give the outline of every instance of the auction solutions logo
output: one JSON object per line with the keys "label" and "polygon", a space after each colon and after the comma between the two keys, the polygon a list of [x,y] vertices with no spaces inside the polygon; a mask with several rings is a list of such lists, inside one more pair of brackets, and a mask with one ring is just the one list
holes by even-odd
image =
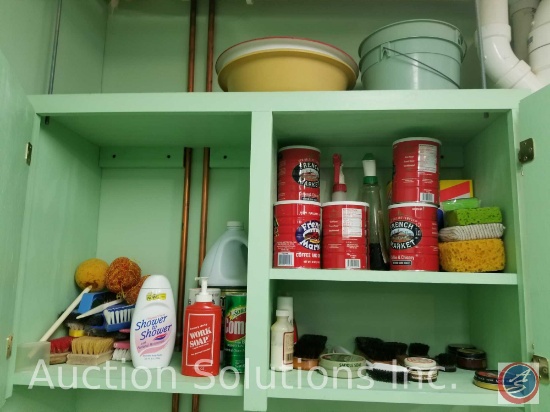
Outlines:
{"label": "auction solutions logo", "polygon": [[499,363],[498,389],[499,388],[498,404],[514,404],[518,405],[525,404],[539,404],[539,363],[523,363],[517,362],[515,363]]}

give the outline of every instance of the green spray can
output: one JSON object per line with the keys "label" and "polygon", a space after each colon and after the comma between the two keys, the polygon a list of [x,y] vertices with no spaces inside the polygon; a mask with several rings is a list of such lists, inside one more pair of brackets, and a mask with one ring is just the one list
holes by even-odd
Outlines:
{"label": "green spray can", "polygon": [[224,301],[225,308],[224,313],[224,363],[226,367],[229,366],[233,367],[237,372],[242,373],[245,371],[245,341],[246,319],[246,293],[240,292],[226,294]]}

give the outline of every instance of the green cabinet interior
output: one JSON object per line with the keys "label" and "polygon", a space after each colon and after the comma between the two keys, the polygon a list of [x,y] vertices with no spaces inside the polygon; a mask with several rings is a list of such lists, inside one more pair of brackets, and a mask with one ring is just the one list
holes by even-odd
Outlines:
{"label": "green cabinet interior", "polygon": [[[275,295],[288,292],[294,296],[300,333],[327,333],[330,343],[351,347],[354,335],[368,335],[390,340],[428,342],[437,354],[450,342],[470,341],[488,350],[490,367],[498,361],[528,360],[534,335],[543,355],[548,334],[540,324],[526,322],[524,295],[538,293],[541,314],[546,288],[533,283],[543,272],[544,264],[526,258],[537,251],[547,260],[538,242],[546,226],[535,223],[540,200],[525,203],[545,174],[542,160],[525,166],[525,176],[519,179],[515,148],[525,133],[541,133],[545,129],[522,130],[544,117],[541,102],[534,102],[536,119],[518,122],[518,104],[528,93],[515,91],[372,92],[184,95],[149,92],[184,91],[187,3],[164,0],[156,2],[132,1],[110,15],[104,2],[65,0],[56,93],[145,92],[149,94],[108,95],[34,96],[29,99],[38,115],[50,115],[50,125],[33,126],[34,116],[20,138],[5,140],[12,162],[30,178],[27,192],[20,186],[9,211],[12,234],[1,244],[22,245],[17,290],[2,288],[2,302],[17,302],[3,313],[15,312],[13,329],[3,324],[1,334],[15,333],[15,343],[36,340],[77,293],[71,275],[80,261],[95,255],[107,260],[123,254],[137,260],[145,272],[166,273],[174,286],[177,281],[183,174],[182,147],[211,147],[211,184],[207,243],[211,245],[224,230],[225,220],[242,219],[249,233],[249,307],[247,353],[251,363],[250,381],[268,382],[269,331]],[[288,144],[311,144],[322,148],[325,167],[330,165],[330,154],[337,150],[344,154],[349,195],[356,198],[361,180],[360,158],[369,149],[379,158],[383,183],[391,174],[391,141],[418,133],[443,139],[443,177],[472,179],[485,204],[502,206],[505,218],[507,263],[504,274],[430,274],[323,271],[287,271],[271,269],[271,208],[275,197],[276,148]],[[464,29],[469,45],[473,45],[473,2],[390,2],[307,2],[285,3],[260,1],[250,7],[239,1],[219,2],[215,56],[230,44],[252,37],[276,34],[306,35],[340,45],[352,54],[362,37],[372,29],[394,20],[425,16],[449,20]],[[342,388],[283,390],[279,374],[274,387],[263,391],[238,386],[228,393],[217,387],[202,397],[201,411],[259,410],[358,411],[368,407],[382,411],[480,411],[496,403],[496,394],[476,389],[464,376],[457,391],[389,391],[382,384],[367,392]],[[9,395],[4,410],[42,409],[82,411],[121,407],[138,411],[170,406],[172,387],[166,381],[156,393],[114,390],[67,390],[38,387],[28,391],[29,374],[13,372],[13,355],[6,375]],[[30,28],[24,46],[13,36],[0,38],[0,44],[28,94],[44,93],[46,62],[42,48],[48,49],[48,39]],[[193,153],[188,288],[198,268],[198,243],[202,149]],[[17,17],[37,14],[35,1],[21,0],[20,6],[1,6],[5,32],[18,34]],[[479,87],[475,52],[470,52],[463,76],[466,87]],[[177,376],[177,391],[182,392],[182,410],[188,410],[195,380]],[[19,156],[26,140],[32,140],[35,150],[30,168]],[[322,199],[328,200],[330,168],[323,170]],[[204,55],[197,55],[197,84],[203,82]],[[199,35],[204,33],[205,3],[199,4]],[[528,99],[549,100],[548,89]],[[80,22],[88,21],[90,35],[82,36]],[[38,10],[51,17],[54,2]],[[0,72],[7,70],[8,63],[2,62]],[[33,61],[44,70],[32,70]]]}

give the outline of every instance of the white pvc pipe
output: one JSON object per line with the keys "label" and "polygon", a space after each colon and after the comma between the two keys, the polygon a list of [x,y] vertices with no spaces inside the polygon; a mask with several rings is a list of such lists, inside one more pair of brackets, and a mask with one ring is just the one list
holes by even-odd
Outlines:
{"label": "white pvc pipe", "polygon": [[508,24],[508,7],[507,0],[482,0],[480,6],[480,18],[482,26],[484,25],[499,24]]}
{"label": "white pvc pipe", "polygon": [[550,84],[550,0],[543,0],[538,7],[533,23],[533,29],[529,35],[529,55],[532,66],[534,72],[543,84]]}
{"label": "white pvc pipe", "polygon": [[528,40],[529,34],[532,28],[532,23],[540,0],[512,0],[510,3],[510,15],[512,31],[512,48],[516,56],[521,60],[528,62],[529,57]]}
{"label": "white pvc pipe", "polygon": [[499,88],[513,88],[528,89],[534,91],[540,89],[543,85],[533,73],[525,62],[518,59],[512,50],[510,45],[511,37],[511,29],[508,23],[508,4],[507,0],[482,0],[480,7],[480,18],[484,58],[487,74],[495,83]]}

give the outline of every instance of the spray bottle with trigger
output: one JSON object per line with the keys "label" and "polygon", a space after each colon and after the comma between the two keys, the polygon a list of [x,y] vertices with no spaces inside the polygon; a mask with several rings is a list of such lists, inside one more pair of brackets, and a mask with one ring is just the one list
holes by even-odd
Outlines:
{"label": "spray bottle with trigger", "polygon": [[345,183],[343,171],[343,165],[342,160],[340,154],[334,154],[333,157],[334,177],[333,182],[332,196],[331,199],[333,202],[338,201],[345,201],[346,197],[347,187]]}
{"label": "spray bottle with trigger", "polygon": [[212,295],[208,292],[207,277],[197,277],[201,284],[201,291],[196,297],[196,302],[186,308],[184,319],[184,329],[182,349],[182,374],[186,376],[192,376],[196,377],[207,376],[215,376],[219,374],[220,360],[221,321],[222,315],[221,307],[212,303]]}

